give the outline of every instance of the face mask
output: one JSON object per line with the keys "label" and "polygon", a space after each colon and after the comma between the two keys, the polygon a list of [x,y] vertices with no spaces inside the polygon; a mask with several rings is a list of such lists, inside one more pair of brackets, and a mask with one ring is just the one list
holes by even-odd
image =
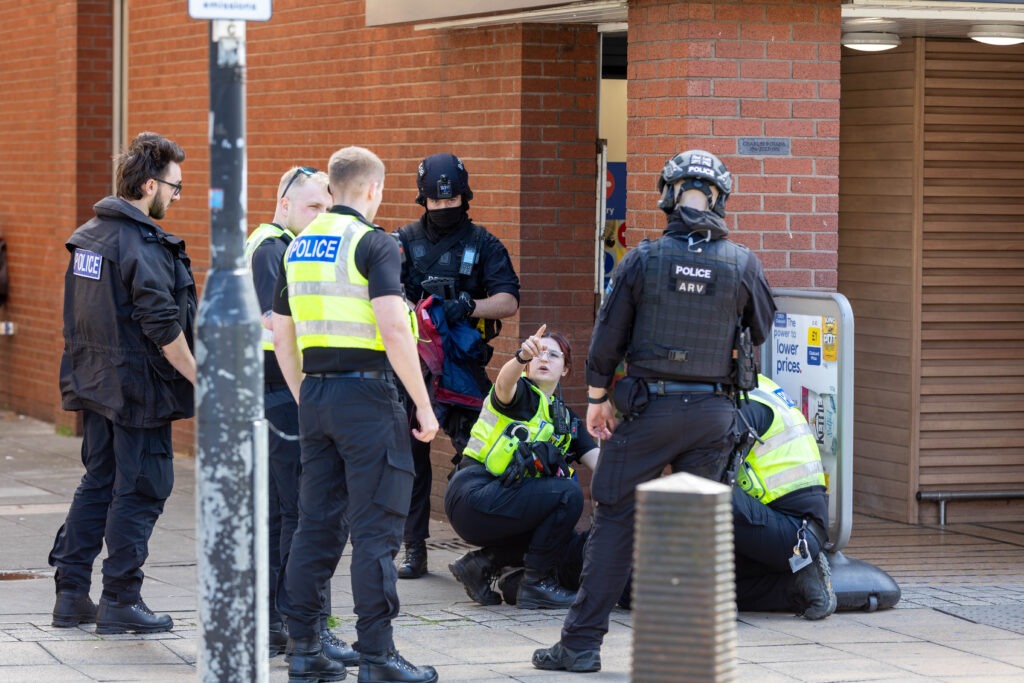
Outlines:
{"label": "face mask", "polygon": [[443,209],[431,210],[426,211],[428,221],[435,227],[440,230],[449,230],[460,223],[465,212],[463,206],[458,206]]}

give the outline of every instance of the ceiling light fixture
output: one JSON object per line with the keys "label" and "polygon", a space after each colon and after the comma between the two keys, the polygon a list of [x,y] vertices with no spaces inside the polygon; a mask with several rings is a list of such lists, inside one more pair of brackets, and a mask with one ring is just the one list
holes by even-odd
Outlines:
{"label": "ceiling light fixture", "polygon": [[894,48],[900,45],[900,37],[894,33],[872,32],[855,32],[843,34],[841,38],[841,44],[846,47],[857,50],[871,52],[875,52],[882,51]]}
{"label": "ceiling light fixture", "polygon": [[973,27],[968,36],[973,40],[990,45],[999,46],[1009,46],[1024,43],[1024,26],[1014,25],[979,25]]}

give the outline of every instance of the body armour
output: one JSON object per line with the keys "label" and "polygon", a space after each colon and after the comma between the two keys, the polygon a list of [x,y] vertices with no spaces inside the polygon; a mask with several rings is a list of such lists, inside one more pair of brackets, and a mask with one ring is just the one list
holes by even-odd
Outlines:
{"label": "body armour", "polygon": [[630,368],[629,374],[654,378],[731,383],[733,345],[740,309],[738,301],[741,278],[750,253],[746,248],[722,239],[702,243],[700,250],[691,250],[686,234],[670,233],[653,242],[645,240],[638,245],[644,256],[645,266],[643,296],[637,311],[635,325],[626,358]]}
{"label": "body armour", "polygon": [[766,505],[791,492],[812,486],[826,486],[824,471],[814,435],[799,409],[778,385],[762,375],[759,379],[759,387],[749,392],[749,398],[763,404],[772,410],[773,420],[768,430],[761,436],[763,443],[756,443],[745,459],[737,478],[737,485],[748,494]]}
{"label": "body armour", "polygon": [[[475,300],[487,296],[478,267],[483,240],[483,229],[465,220],[455,230],[460,236],[453,242],[446,236],[436,243],[431,243],[427,236],[421,220],[401,228],[398,233],[403,252],[409,263],[408,277],[405,283],[407,297],[414,302],[424,298],[422,283],[427,277],[452,277],[457,290],[468,292]],[[449,248],[436,254],[436,246],[445,242],[450,243]]]}
{"label": "body armour", "polygon": [[[465,218],[451,234],[443,237],[435,243],[428,239],[423,223],[423,219],[400,228],[397,234],[405,263],[403,267],[403,282],[407,298],[414,303],[424,299],[428,294],[423,289],[422,282],[429,277],[452,278],[454,282],[454,297],[465,290],[473,299],[482,299],[488,296],[479,264],[484,243],[485,230]],[[478,330],[485,341],[489,341],[500,333],[500,321],[469,317],[469,323]],[[439,245],[447,248],[438,249]]]}
{"label": "body armour", "polygon": [[[470,440],[463,454],[482,463],[491,474],[498,476],[504,473],[520,443],[529,442],[550,441],[565,455],[572,439],[569,434],[556,434],[551,412],[553,402],[532,382],[520,380],[520,391],[524,385],[538,395],[538,408],[528,423],[514,420],[498,411],[492,403],[493,392],[489,393],[483,404],[480,416],[472,428]],[[568,414],[560,421],[568,425]]]}

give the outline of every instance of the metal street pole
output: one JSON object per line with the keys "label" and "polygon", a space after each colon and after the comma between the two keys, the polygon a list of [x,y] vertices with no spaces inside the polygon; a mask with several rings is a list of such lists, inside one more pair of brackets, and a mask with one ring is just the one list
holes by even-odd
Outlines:
{"label": "metal street pole", "polygon": [[212,21],[209,58],[210,91],[211,221],[211,265],[200,304],[197,331],[197,507],[200,640],[199,659],[200,680],[206,683],[248,682],[265,683],[268,677],[266,424],[263,418],[263,357],[260,345],[259,305],[243,256],[246,220],[245,71],[245,21]]}

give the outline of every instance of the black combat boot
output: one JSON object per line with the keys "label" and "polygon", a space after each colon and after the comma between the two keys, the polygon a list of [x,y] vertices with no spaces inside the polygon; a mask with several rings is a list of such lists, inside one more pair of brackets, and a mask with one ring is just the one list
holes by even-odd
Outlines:
{"label": "black combat boot", "polygon": [[288,634],[286,626],[283,622],[276,622],[269,625],[268,637],[269,645],[269,657],[274,657],[285,653],[288,642]]}
{"label": "black combat boot", "polygon": [[516,605],[522,609],[549,609],[568,608],[573,604],[576,594],[560,585],[552,572],[542,572],[526,568],[518,592]]}
{"label": "black combat boot", "polygon": [[536,650],[533,655],[532,662],[536,668],[547,670],[563,670],[578,673],[598,672],[601,668],[600,657],[600,651],[596,649],[573,651],[558,642],[553,647]]}
{"label": "black combat boot", "polygon": [[436,671],[432,666],[417,667],[406,660],[395,649],[391,649],[386,653],[378,655],[362,654],[360,661],[358,683],[435,683],[439,680]]}
{"label": "black combat boot", "polygon": [[315,683],[341,681],[346,677],[347,672],[343,663],[330,659],[324,654],[320,639],[317,635],[306,639],[289,639],[288,649],[289,659],[289,683]]}
{"label": "black combat boot", "polygon": [[405,554],[403,560],[398,569],[398,578],[405,579],[413,579],[418,578],[427,573],[427,553],[425,540],[405,544]]}
{"label": "black combat boot", "polygon": [[463,586],[468,596],[479,604],[487,606],[501,604],[501,596],[491,588],[490,584],[497,569],[493,564],[492,558],[482,550],[474,550],[464,555],[448,566],[454,576]]}
{"label": "black combat boot", "polygon": [[511,570],[502,575],[497,582],[497,587],[506,603],[510,605],[516,605],[519,588],[525,571],[522,567]]}
{"label": "black combat boot", "polygon": [[799,614],[810,620],[818,620],[826,618],[836,611],[837,601],[831,583],[831,572],[826,553],[821,551],[815,561],[799,570],[793,577],[793,586],[795,602],[803,608]]}
{"label": "black combat boot", "polygon": [[320,631],[320,637],[323,650],[325,655],[330,659],[341,662],[347,666],[355,666],[359,664],[360,657],[358,652],[348,645],[344,640],[340,640],[329,628],[325,628]]}
{"label": "black combat boot", "polygon": [[68,590],[57,591],[56,599],[52,614],[52,626],[66,628],[95,622],[97,609],[87,592],[80,592]]}
{"label": "black combat boot", "polygon": [[156,615],[148,607],[140,596],[134,603],[124,603],[116,602],[105,597],[101,597],[96,614],[96,633],[100,635],[117,634],[128,632],[141,633],[156,633],[170,631],[173,626],[173,619],[168,615]]}

